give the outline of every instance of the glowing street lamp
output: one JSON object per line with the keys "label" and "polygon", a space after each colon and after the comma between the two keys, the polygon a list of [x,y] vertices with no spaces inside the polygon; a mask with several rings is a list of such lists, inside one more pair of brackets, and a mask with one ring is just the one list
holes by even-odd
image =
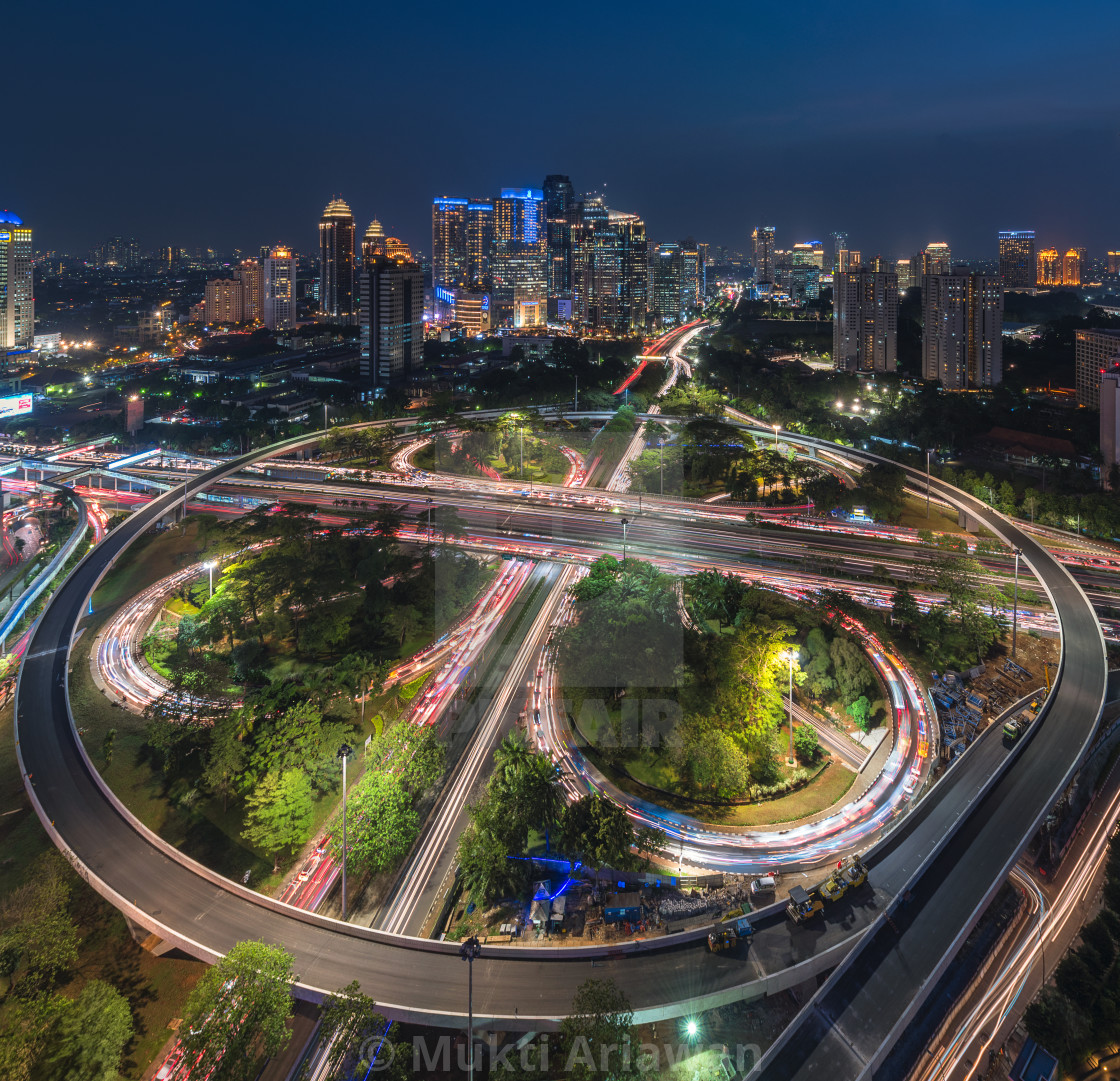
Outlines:
{"label": "glowing street lamp", "polygon": [[342,765],[342,867],[341,898],[342,918],[345,922],[347,915],[347,890],[346,867],[347,848],[346,825],[347,759],[353,752],[353,747],[343,742],[337,753]]}
{"label": "glowing street lamp", "polygon": [[209,597],[212,598],[213,594],[213,571],[217,565],[216,561],[211,560],[204,563],[204,567],[209,571]]}
{"label": "glowing street lamp", "polygon": [[623,562],[627,561],[626,560],[627,530],[630,522],[627,518],[621,518],[621,524],[623,532]]}
{"label": "glowing street lamp", "polygon": [[774,424],[772,425],[774,432],[774,444],[775,450],[777,450],[778,444],[778,433],[780,429],[780,424]]}

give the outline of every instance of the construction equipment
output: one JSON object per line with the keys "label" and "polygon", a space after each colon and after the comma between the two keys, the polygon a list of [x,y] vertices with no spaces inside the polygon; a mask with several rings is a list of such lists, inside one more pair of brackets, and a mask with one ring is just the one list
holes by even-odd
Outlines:
{"label": "construction equipment", "polygon": [[848,883],[843,873],[842,864],[831,872],[829,877],[819,888],[820,897],[831,903],[840,900],[848,889]]}
{"label": "construction equipment", "polygon": [[708,943],[710,951],[714,953],[718,953],[734,947],[737,943],[737,936],[733,929],[729,928],[718,931],[714,931],[708,935]]}
{"label": "construction equipment", "polygon": [[789,893],[790,901],[786,909],[787,917],[795,923],[800,924],[806,923],[823,910],[823,903],[819,894],[815,891],[808,893],[802,886],[792,886]]}
{"label": "construction equipment", "polygon": [[853,889],[863,885],[867,880],[868,874],[868,870],[858,855],[853,855],[847,862],[843,872],[848,881],[848,886]]}

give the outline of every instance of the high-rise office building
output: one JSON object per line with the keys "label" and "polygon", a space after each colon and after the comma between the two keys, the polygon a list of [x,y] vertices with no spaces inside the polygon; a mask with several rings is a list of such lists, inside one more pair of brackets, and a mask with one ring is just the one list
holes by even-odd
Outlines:
{"label": "high-rise office building", "polygon": [[319,223],[320,245],[320,310],[333,321],[345,324],[353,323],[356,317],[355,276],[355,223],[350,207],[338,196],[327,204]]}
{"label": "high-rise office building", "polygon": [[1080,329],[1075,331],[1075,394],[1078,405],[1094,410],[1100,407],[1101,376],[1120,360],[1120,330],[1102,329]]}
{"label": "high-rise office building", "polygon": [[377,254],[359,275],[360,308],[359,313],[360,374],[367,386],[376,392],[391,384],[406,384],[422,368],[424,331],[423,322],[424,287],[422,270],[414,263]]}
{"label": "high-rise office building", "polygon": [[468,203],[466,210],[467,279],[472,289],[486,291],[490,284],[490,261],[494,235],[494,205],[491,199],[471,199]]}
{"label": "high-rise office building", "polygon": [[775,228],[771,226],[757,226],[752,233],[754,268],[755,282],[768,282],[773,281],[775,266]]}
{"label": "high-rise office building", "polygon": [[797,242],[789,254],[789,266],[813,266],[823,271],[824,259],[823,244],[819,241]]}
{"label": "high-rise office building", "polygon": [[231,278],[206,281],[204,299],[204,309],[206,321],[211,324],[230,324],[239,323],[244,320],[243,309],[243,286],[240,279]]}
{"label": "high-rise office building", "polygon": [[834,273],[850,271],[859,267],[861,263],[861,252],[856,250],[840,249],[836,254],[836,264]]}
{"label": "high-rise office building", "polygon": [[1107,268],[1108,275],[1120,274],[1120,251],[1108,251],[1106,256]]}
{"label": "high-rise office building", "polygon": [[399,238],[390,236],[385,238],[384,253],[386,256],[399,262],[415,262],[414,257],[409,245]]}
{"label": "high-rise office building", "polygon": [[917,254],[911,264],[911,277],[915,284],[921,284],[921,278],[928,274],[948,274],[952,271],[950,246],[944,242],[932,242],[922,251]]}
{"label": "high-rise office building", "polygon": [[1035,231],[1031,230],[1011,230],[998,232],[999,260],[999,275],[1006,289],[1028,288],[1036,283]]}
{"label": "high-rise office building", "polygon": [[939,381],[945,389],[954,390],[995,386],[1002,381],[1002,320],[1004,304],[1003,286],[1000,278],[959,269],[949,274],[927,274],[922,278],[923,330],[923,379]]}
{"label": "high-rise office building", "polygon": [[1091,279],[1091,273],[1087,248],[1083,247],[1077,247],[1073,249],[1078,254],[1079,280],[1079,284],[1088,284]]}
{"label": "high-rise office building", "polygon": [[652,251],[650,273],[650,310],[662,326],[671,326],[682,320],[682,250],[679,244],[670,242],[657,245]]}
{"label": "high-rise office building", "polygon": [[[598,197],[584,200],[580,222],[573,233],[573,318],[589,327],[606,330],[621,335],[631,334],[644,329],[650,303],[650,256],[644,221],[637,215],[610,210]],[[681,279],[679,269],[675,286],[678,306],[681,298]]]}
{"label": "high-rise office building", "polygon": [[432,287],[441,286],[447,288],[461,287],[467,285],[468,271],[467,217],[468,200],[463,198],[440,197],[433,200],[432,217]]}
{"label": "high-rise office building", "polygon": [[897,278],[898,288],[900,292],[907,290],[914,284],[911,269],[912,264],[910,259],[904,258],[896,260],[895,271]]}
{"label": "high-rise office building", "polygon": [[1100,377],[1099,402],[1100,417],[1099,422],[1099,443],[1102,459],[1101,473],[1106,487],[1115,490],[1108,480],[1112,466],[1120,462],[1120,365],[1111,365]]}
{"label": "high-rise office building", "polygon": [[268,256],[263,262],[262,285],[262,321],[271,330],[290,329],[296,326],[297,320],[296,300],[297,272],[297,257],[290,248],[277,247],[269,250]]}
{"label": "high-rise office building", "polygon": [[1059,253],[1055,247],[1039,250],[1036,260],[1036,285],[1058,285],[1062,284],[1062,261]]}
{"label": "high-rise office building", "polygon": [[34,296],[32,230],[16,214],[0,209],[0,362],[8,351],[30,349],[34,338]]}
{"label": "high-rise office building", "polygon": [[898,280],[895,272],[877,273],[865,268],[836,273],[834,284],[833,362],[838,369],[853,371],[895,371],[897,363]]}
{"label": "high-rise office building", "polygon": [[831,234],[832,246],[832,260],[831,267],[834,274],[844,269],[840,265],[840,253],[849,250],[848,239],[848,234],[845,232],[834,232]]}
{"label": "high-rise office building", "polygon": [[244,322],[257,322],[262,320],[262,268],[260,262],[255,259],[246,259],[241,261],[236,271],[236,275],[242,285],[242,316]]}
{"label": "high-rise office building", "polygon": [[703,265],[697,245],[690,237],[681,244],[681,312],[686,316],[699,305],[702,299],[703,283]]}
{"label": "high-rise office building", "polygon": [[545,177],[543,188],[548,266],[549,296],[557,298],[570,297],[572,289],[572,230],[576,200],[575,190],[568,176],[559,174],[551,174]]}
{"label": "high-rise office building", "polygon": [[1062,285],[1080,285],[1082,280],[1082,258],[1078,249],[1070,248],[1062,258]]}
{"label": "high-rise office building", "polygon": [[547,238],[542,188],[503,188],[494,205],[494,242],[490,268],[495,304],[503,321],[512,321],[515,326],[527,325],[528,320],[547,310],[548,284]]}
{"label": "high-rise office building", "polygon": [[380,220],[373,219],[364,234],[361,245],[361,254],[363,263],[368,262],[373,256],[386,254],[386,236]]}

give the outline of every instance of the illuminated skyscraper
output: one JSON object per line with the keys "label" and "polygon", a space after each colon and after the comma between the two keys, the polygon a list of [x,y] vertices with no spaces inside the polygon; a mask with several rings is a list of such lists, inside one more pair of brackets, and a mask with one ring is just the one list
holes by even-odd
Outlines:
{"label": "illuminated skyscraper", "polygon": [[911,273],[913,284],[922,285],[921,278],[928,274],[948,274],[952,271],[951,260],[951,251],[949,245],[943,242],[932,242],[921,252],[917,254],[911,264]]}
{"label": "illuminated skyscraper", "polygon": [[386,251],[386,238],[384,230],[379,220],[373,219],[365,232],[361,246],[362,262],[367,263],[374,255],[384,255]]}
{"label": "illuminated skyscraper", "polygon": [[912,284],[911,265],[911,259],[901,258],[895,263],[898,288],[900,292],[904,291],[910,288]]}
{"label": "illuminated skyscraper", "polygon": [[204,307],[206,322],[213,324],[231,324],[243,322],[243,285],[238,278],[209,280],[205,284]]}
{"label": "illuminated skyscraper", "polygon": [[261,264],[255,259],[246,259],[241,261],[235,273],[242,285],[242,316],[244,322],[257,322],[261,320],[262,314],[262,271]]}
{"label": "illuminated skyscraper", "polygon": [[999,255],[999,275],[1005,287],[1012,289],[1029,287],[1035,284],[1036,265],[1035,250],[1035,232],[1031,230],[1016,230],[1014,231],[1000,231],[998,235]]}
{"label": "illuminated skyscraper", "polygon": [[774,261],[775,243],[775,228],[771,226],[757,226],[752,233],[755,282],[769,282],[773,280],[775,265]]}
{"label": "illuminated skyscraper", "polygon": [[277,247],[269,250],[268,258],[264,259],[262,281],[262,320],[269,329],[273,330],[294,328],[297,322],[296,301],[297,262],[294,252],[289,248]]}
{"label": "illuminated skyscraper", "polygon": [[1049,286],[1062,284],[1062,263],[1060,253],[1054,248],[1046,248],[1037,253],[1036,284]]}
{"label": "illuminated skyscraper", "polygon": [[326,207],[319,223],[321,267],[320,272],[320,310],[333,321],[345,324],[353,323],[356,317],[355,290],[355,225],[351,209],[343,199],[335,198]]}
{"label": "illuminated skyscraper", "polygon": [[843,269],[840,265],[840,252],[849,250],[848,245],[848,234],[845,232],[835,232],[831,234],[832,246],[832,271],[834,274]]}
{"label": "illuminated skyscraper", "polygon": [[547,309],[548,281],[547,246],[543,190],[533,188],[503,188],[494,205],[494,243],[490,270],[496,307],[500,318],[517,326],[526,325],[526,320]]}
{"label": "illuminated skyscraper", "polygon": [[789,255],[789,262],[791,266],[812,266],[823,270],[824,260],[824,252],[822,243],[818,241],[796,243]]}
{"label": "illuminated skyscraper", "polygon": [[441,197],[433,200],[432,219],[432,285],[450,288],[467,285],[468,267],[467,218],[468,199]]}
{"label": "illuminated skyscraper", "polygon": [[657,245],[652,254],[650,272],[650,310],[662,326],[671,326],[681,320],[682,274],[682,253],[680,245],[672,242]]}
{"label": "illuminated skyscraper", "polygon": [[406,384],[422,367],[424,286],[422,272],[416,263],[375,254],[359,276],[360,308],[360,373],[368,388],[377,393],[390,383]]}
{"label": "illuminated skyscraper", "polygon": [[962,269],[950,274],[926,274],[923,278],[923,379],[939,381],[945,389],[952,390],[995,386],[1002,381],[1002,320],[1004,305],[1003,284],[998,278],[982,274],[971,274]]}
{"label": "illuminated skyscraper", "polygon": [[895,371],[897,362],[898,279],[895,273],[876,273],[866,268],[836,273],[834,284],[833,362],[838,369],[853,371]]}
{"label": "illuminated skyscraper", "polygon": [[1075,331],[1075,393],[1077,404],[1096,411],[1100,406],[1101,375],[1120,360],[1120,331],[1109,329],[1080,329]]}
{"label": "illuminated skyscraper", "polygon": [[32,230],[16,214],[0,209],[0,356],[11,350],[30,349],[34,336],[34,300]]}
{"label": "illuminated skyscraper", "polygon": [[550,297],[569,297],[572,290],[572,236],[573,212],[576,202],[575,190],[568,176],[559,174],[550,174],[544,180],[543,191],[545,210],[549,292]]}
{"label": "illuminated skyscraper", "polygon": [[1109,275],[1120,274],[1120,251],[1108,251],[1106,256],[1107,260],[1107,271]]}
{"label": "illuminated skyscraper", "polygon": [[471,288],[486,291],[490,284],[490,261],[494,235],[493,227],[494,217],[494,205],[492,200],[472,199],[468,202],[466,213],[467,278]]}
{"label": "illuminated skyscraper", "polygon": [[1080,285],[1082,280],[1081,270],[1082,266],[1082,260],[1080,252],[1076,249],[1069,249],[1062,258],[1062,285]]}

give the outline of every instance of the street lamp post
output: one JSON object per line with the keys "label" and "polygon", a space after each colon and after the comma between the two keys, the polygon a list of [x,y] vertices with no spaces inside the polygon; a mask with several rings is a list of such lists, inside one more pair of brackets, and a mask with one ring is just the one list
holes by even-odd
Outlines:
{"label": "street lamp post", "polygon": [[627,530],[630,523],[628,519],[622,517],[621,524],[623,532],[623,562],[627,561],[626,560]]}
{"label": "street lamp post", "polygon": [[432,536],[432,522],[431,518],[433,501],[430,497],[426,499],[427,507],[427,515],[428,521],[427,525],[428,531],[428,545],[431,546]]}
{"label": "street lamp post", "polygon": [[663,498],[664,492],[663,451],[664,442],[663,439],[659,439],[658,446],[659,446],[660,468],[660,494]]}
{"label": "street lamp post", "polygon": [[1017,638],[1017,614],[1018,592],[1019,570],[1019,560],[1023,553],[1019,547],[1014,549],[1015,564],[1014,587],[1013,616],[1013,635],[1011,656],[1014,658],[1016,654]]}
{"label": "street lamp post", "polygon": [[926,513],[927,521],[930,517],[930,463],[931,451],[927,448],[926,455],[927,455],[926,484]]}
{"label": "street lamp post", "polygon": [[787,762],[791,767],[794,763],[793,720],[793,702],[792,698],[793,682],[793,668],[796,652],[791,648],[788,653],[789,667],[789,698],[788,702],[789,714],[789,756]]}
{"label": "street lamp post", "polygon": [[773,424],[772,426],[774,430],[774,445],[775,451],[777,451],[778,445],[778,433],[780,428],[780,424]]}
{"label": "street lamp post", "polygon": [[520,474],[523,480],[524,474],[524,459],[523,436],[523,426],[519,424],[519,436],[520,458]]}
{"label": "street lamp post", "polygon": [[209,571],[209,597],[213,598],[213,571],[217,565],[215,561],[208,561],[204,563],[204,567]]}
{"label": "street lamp post", "polygon": [[342,919],[345,921],[347,917],[347,888],[346,853],[347,846],[346,825],[347,764],[347,759],[353,752],[351,747],[344,743],[339,748],[338,755],[342,763],[342,857],[341,898]]}
{"label": "street lamp post", "polygon": [[468,962],[468,1045],[469,1079],[473,1081],[474,1075],[473,1013],[473,961],[479,957],[481,952],[481,945],[477,937],[472,936],[461,944],[459,953],[460,958]]}

